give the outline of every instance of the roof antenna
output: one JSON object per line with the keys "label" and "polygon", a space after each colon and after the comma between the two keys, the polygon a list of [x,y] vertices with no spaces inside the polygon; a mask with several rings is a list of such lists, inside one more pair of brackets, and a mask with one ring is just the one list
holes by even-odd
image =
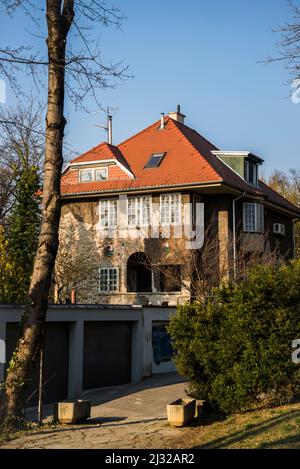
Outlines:
{"label": "roof antenna", "polygon": [[112,115],[107,114],[107,128],[108,142],[111,146],[112,144]]}
{"label": "roof antenna", "polygon": [[107,133],[107,141],[111,146],[112,144],[112,116],[110,112],[112,111],[115,112],[117,111],[117,107],[116,106],[112,107],[113,106],[108,106],[106,110],[107,120],[106,126],[103,125],[93,124],[96,128],[97,127],[104,129]]}

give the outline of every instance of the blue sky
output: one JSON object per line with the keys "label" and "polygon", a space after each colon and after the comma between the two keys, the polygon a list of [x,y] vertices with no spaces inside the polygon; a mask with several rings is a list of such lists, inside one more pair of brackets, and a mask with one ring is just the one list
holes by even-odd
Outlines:
{"label": "blue sky", "polygon": [[[186,116],[186,124],[194,128],[220,148],[226,150],[250,150],[265,159],[265,175],[276,168],[286,170],[292,167],[299,167],[300,151],[300,104],[294,104],[289,97],[288,74],[281,64],[264,65],[258,62],[268,55],[276,54],[276,41],[280,38],[272,30],[290,18],[286,0],[158,0],[145,1],[131,0],[125,1],[117,0],[113,3],[120,8],[126,17],[121,31],[106,28],[99,31],[103,57],[116,62],[122,60],[130,66],[129,72],[133,77],[120,85],[117,89],[102,90],[97,94],[103,105],[114,105],[118,107],[113,123],[113,139],[116,144],[158,119],[161,112],[170,113],[179,103]],[[105,139],[105,133],[92,123],[105,123],[105,115],[101,113],[86,114],[82,111],[76,111],[68,102],[65,109],[68,120],[68,141],[76,151],[81,152]],[[32,36],[29,31],[36,31],[31,23],[20,14],[10,21],[2,14],[0,22],[0,45],[33,43],[43,48],[43,40]],[[24,85],[28,90],[32,83],[29,78],[25,76]],[[14,104],[14,98],[9,90],[7,104]],[[89,109],[95,109],[94,103],[88,101]]]}

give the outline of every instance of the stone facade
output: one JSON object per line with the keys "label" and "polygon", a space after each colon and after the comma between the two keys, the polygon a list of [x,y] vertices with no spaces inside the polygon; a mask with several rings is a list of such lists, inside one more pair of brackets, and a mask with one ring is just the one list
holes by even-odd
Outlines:
{"label": "stone facade", "polygon": [[[214,277],[224,281],[233,275],[233,258],[232,241],[233,237],[232,216],[232,204],[234,196],[230,194],[205,194],[183,191],[180,194],[181,211],[180,209],[181,223],[177,226],[161,226],[160,221],[160,193],[153,192],[151,196],[152,216],[152,226],[128,228],[127,211],[122,209],[122,204],[126,203],[126,196],[120,199],[116,196],[104,198],[94,197],[64,200],[61,217],[60,232],[60,245],[56,266],[56,276],[57,280],[55,301],[64,303],[71,295],[72,288],[76,291],[77,302],[91,304],[117,304],[162,305],[175,306],[190,299],[191,295],[190,280],[195,259],[195,250],[187,249],[187,234],[184,229],[190,219],[192,229],[195,201],[203,207],[203,219],[200,223],[203,229],[204,245],[208,242],[210,229],[215,235],[216,248],[211,267],[220,273]],[[286,260],[293,257],[293,218],[267,207],[264,208],[265,233],[243,232],[243,203],[249,198],[236,203],[236,251],[238,256],[241,249],[246,255],[246,261],[242,256],[238,262],[245,268],[248,256],[269,256],[277,247],[278,257]],[[105,229],[100,226],[100,202],[109,199],[118,200],[118,222],[115,229]],[[101,291],[99,269],[105,270],[104,275],[115,275],[115,291]],[[284,223],[286,230],[285,236],[274,235],[272,227],[274,223]],[[181,278],[181,288],[177,288],[172,278],[174,266],[179,266]],[[170,267],[169,280],[162,281]]]}
{"label": "stone facade", "polygon": [[[65,202],[62,207],[60,229],[60,246],[57,258],[56,271],[62,268],[61,276],[69,277],[72,270],[78,271],[78,275],[74,275],[73,282],[73,288],[75,288],[78,302],[90,304],[128,304],[159,305],[164,304],[174,306],[189,299],[190,293],[185,286],[189,280],[184,281],[180,291],[160,292],[158,284],[162,268],[152,269],[151,275],[152,291],[146,291],[132,292],[128,291],[127,271],[128,259],[136,253],[145,253],[152,263],[166,266],[180,265],[189,254],[185,247],[185,239],[184,235],[174,241],[174,227],[163,227],[159,225],[156,237],[151,237],[150,228],[130,229],[103,230],[100,226],[99,219],[99,205],[100,199],[95,199]],[[99,271],[100,268],[118,268],[118,292],[99,292]],[[189,216],[190,204],[190,194],[181,194],[181,213],[182,221]],[[64,301],[70,294],[70,284],[64,288],[63,297],[58,298],[56,285],[56,300]],[[159,205],[159,195],[152,194],[152,206]],[[159,220],[159,214],[152,213],[153,219]],[[181,256],[177,255],[179,250]],[[147,275],[146,270],[143,275]]]}

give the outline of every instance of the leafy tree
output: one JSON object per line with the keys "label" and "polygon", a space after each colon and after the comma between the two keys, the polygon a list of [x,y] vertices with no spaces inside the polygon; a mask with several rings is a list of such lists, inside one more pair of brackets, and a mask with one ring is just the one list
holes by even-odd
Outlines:
{"label": "leafy tree", "polygon": [[16,184],[20,177],[22,172],[27,170],[33,166],[37,167],[38,173],[40,177],[42,176],[43,160],[45,149],[43,125],[43,116],[44,108],[32,100],[28,103],[23,103],[15,107],[0,109],[0,223],[6,226],[13,207],[16,201]]}
{"label": "leafy tree", "polygon": [[[267,184],[281,195],[294,204],[300,208],[300,171],[296,169],[290,169],[288,172],[276,170],[273,172],[267,181]],[[300,225],[299,221],[296,225],[296,252],[298,256],[300,253]]]}
{"label": "leafy tree", "polygon": [[13,204],[14,198],[14,176],[13,172],[9,169],[5,167],[0,167],[0,224],[3,225],[5,224],[7,217],[10,211]]}
{"label": "leafy tree", "polygon": [[0,224],[0,303],[7,303],[11,302],[14,295],[14,281],[13,281],[16,271],[16,267],[8,249],[8,242],[4,234],[4,229]]}
{"label": "leafy tree", "polygon": [[40,188],[38,172],[36,167],[33,166],[23,170],[16,184],[15,192],[16,202],[9,220],[8,237],[8,248],[10,256],[14,259],[14,264],[18,266],[19,275],[11,279],[14,288],[16,301],[20,302],[24,302],[27,295],[31,277],[34,260],[37,248],[41,215],[41,209],[40,211],[38,192]]}
{"label": "leafy tree", "polygon": [[214,408],[228,413],[273,405],[278,405],[292,400],[300,391],[300,368],[291,361],[291,342],[300,336],[300,261],[296,260],[281,267],[259,266],[249,272],[246,279],[235,285],[225,285],[216,290],[214,298],[206,305],[198,303],[188,304],[179,308],[177,313],[171,320],[169,330],[175,351],[175,360],[179,371],[189,379],[191,393],[201,399],[206,399]]}

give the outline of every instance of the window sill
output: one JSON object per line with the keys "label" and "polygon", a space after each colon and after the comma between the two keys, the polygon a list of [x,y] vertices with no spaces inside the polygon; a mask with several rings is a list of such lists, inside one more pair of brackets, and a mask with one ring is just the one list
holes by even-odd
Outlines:
{"label": "window sill", "polygon": [[243,233],[258,234],[265,234],[265,233],[264,231],[248,230],[242,230]]}

